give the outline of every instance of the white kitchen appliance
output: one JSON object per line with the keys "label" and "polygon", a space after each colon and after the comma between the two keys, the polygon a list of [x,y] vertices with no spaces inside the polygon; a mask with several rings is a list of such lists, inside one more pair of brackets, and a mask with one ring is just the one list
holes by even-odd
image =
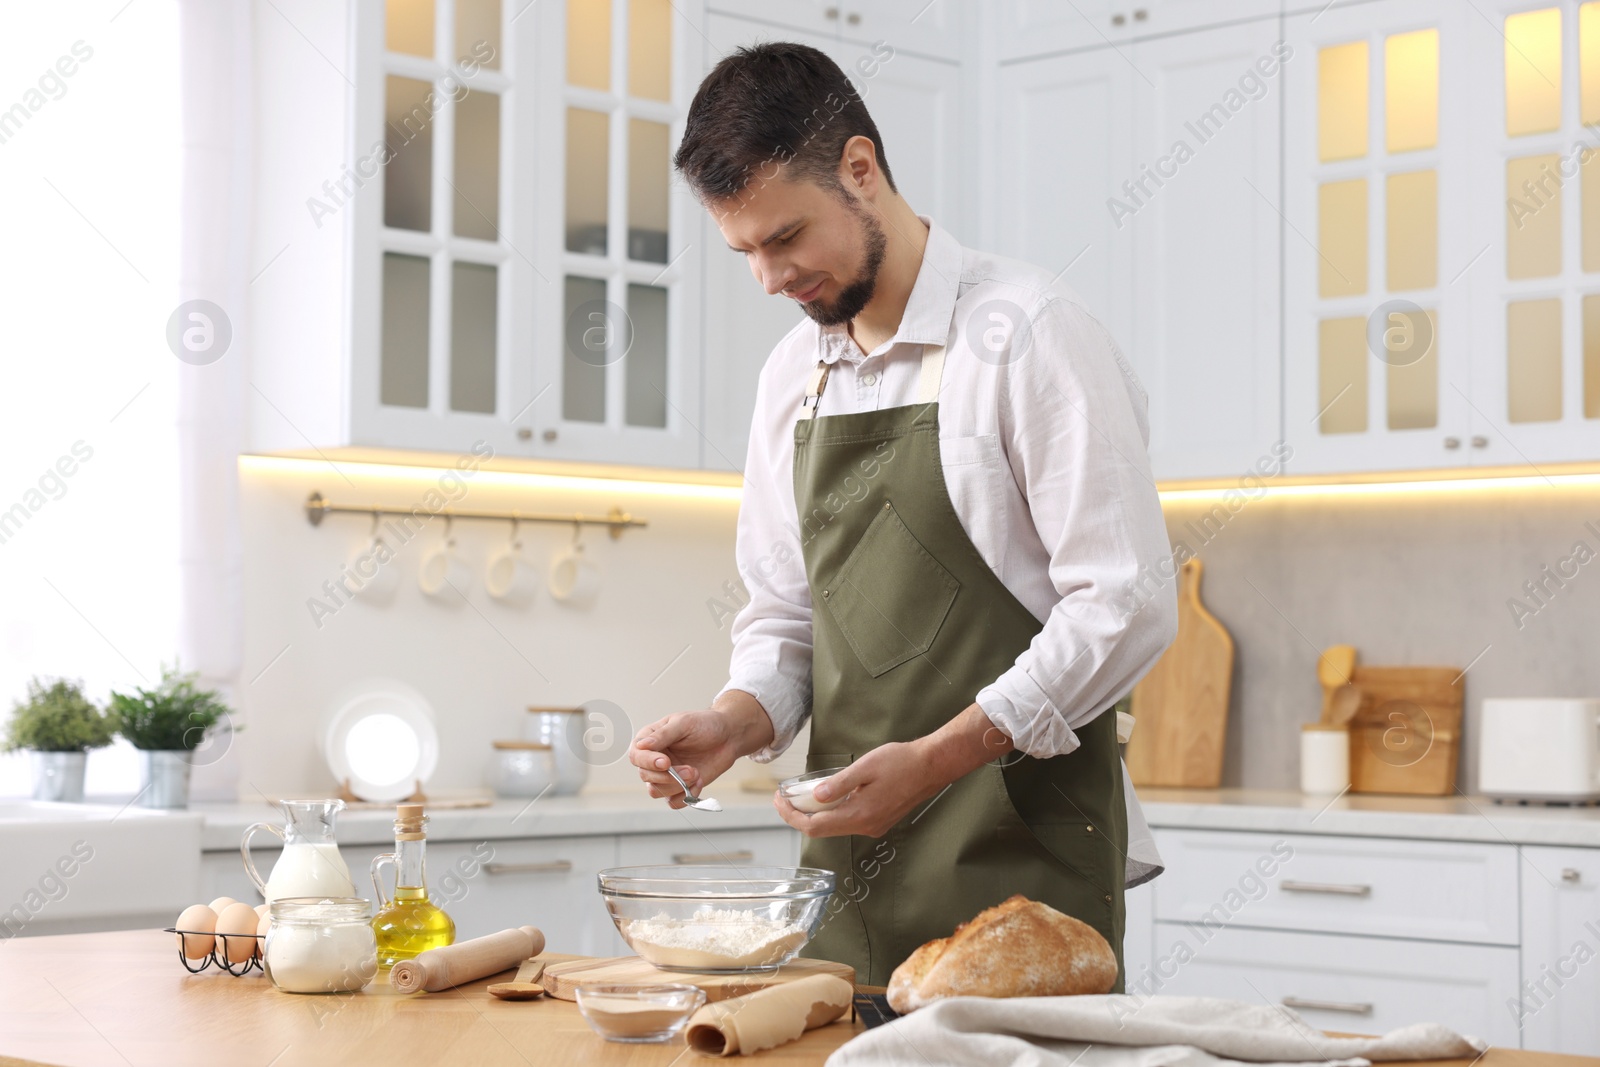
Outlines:
{"label": "white kitchen appliance", "polygon": [[1483,700],[1479,745],[1479,792],[1490,797],[1551,803],[1589,803],[1600,801],[1600,699],[1532,698]]}

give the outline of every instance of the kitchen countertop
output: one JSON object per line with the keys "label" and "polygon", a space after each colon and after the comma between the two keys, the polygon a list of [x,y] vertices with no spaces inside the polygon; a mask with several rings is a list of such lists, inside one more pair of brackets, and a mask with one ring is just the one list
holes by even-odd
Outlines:
{"label": "kitchen countertop", "polygon": [[[281,993],[259,970],[239,979],[213,969],[191,976],[178,961],[174,935],[151,929],[16,939],[0,947],[0,1062],[9,1067],[11,1056],[62,1066],[121,1064],[130,1067],[337,1067],[468,1064],[474,1067],[535,1067],[592,1063],[601,1067],[666,1067],[685,1055],[683,1043],[635,1045],[604,1042],[587,1027],[574,1004],[549,998],[525,1002],[503,1002],[485,992],[489,983],[514,978],[514,970],[442,993],[398,994],[385,982],[374,982],[357,994],[316,996]],[[759,1062],[774,1067],[813,1067],[865,1027],[845,1019],[806,1033],[799,1041],[759,1054]]]}
{"label": "kitchen countertop", "polygon": [[[629,1045],[605,1043],[588,1029],[573,1004],[560,1001],[500,1002],[484,991],[489,982],[511,978],[511,971],[442,993],[401,995],[377,983],[354,995],[300,996],[278,992],[260,972],[239,979],[214,971],[190,976],[177,961],[173,936],[153,929],[13,939],[0,948],[0,1064],[16,1064],[9,1056],[66,1067],[119,1063],[134,1067],[283,1067],[470,1064],[474,1067],[534,1067],[580,1063],[624,1067],[668,1066],[683,1060],[683,1044]],[[842,1020],[806,1033],[800,1040],[759,1054],[756,1062],[774,1067],[814,1067],[863,1028],[860,1023]],[[1594,1067],[1600,1059],[1496,1048],[1477,1060],[1424,1061],[1435,1067]],[[693,1054],[687,1062],[707,1062]]]}
{"label": "kitchen countertop", "polygon": [[1347,793],[1335,801],[1290,790],[1150,788],[1137,791],[1148,822],[1153,828],[1222,830],[1339,835],[1562,846],[1600,847],[1600,807],[1544,807],[1501,804],[1482,796],[1425,797]]}
{"label": "kitchen countertop", "polygon": [[[664,800],[652,799],[643,791],[587,792],[572,796],[547,796],[537,799],[496,799],[486,808],[429,808],[428,837],[434,841],[456,841],[682,831],[693,828],[715,830],[786,828],[773,806],[771,792],[747,793],[731,782],[726,788],[711,787],[708,791],[724,805],[724,812],[712,813],[671,809]],[[259,821],[282,825],[282,810],[265,800],[253,803],[195,803],[188,809],[203,815],[202,850],[237,850],[245,827]],[[347,809],[337,816],[337,839],[342,846],[393,843],[394,808],[389,807]],[[251,847],[270,849],[278,843],[268,834],[256,836]]]}

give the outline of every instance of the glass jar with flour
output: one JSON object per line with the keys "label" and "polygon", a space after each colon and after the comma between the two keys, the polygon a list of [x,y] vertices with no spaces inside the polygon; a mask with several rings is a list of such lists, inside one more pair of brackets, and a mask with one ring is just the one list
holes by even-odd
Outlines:
{"label": "glass jar with flour", "polygon": [[360,990],[377,974],[377,944],[370,922],[369,901],[363,898],[341,897],[282,897],[270,905],[271,922],[263,951],[265,972],[278,989],[292,993],[334,993]]}
{"label": "glass jar with flour", "polygon": [[[283,897],[356,897],[356,891],[347,866],[339,852],[335,837],[336,815],[345,808],[345,801],[337,799],[296,799],[279,801],[286,821],[282,827],[267,823],[256,823],[245,829],[240,846],[246,872],[269,904]],[[284,840],[282,850],[267,880],[261,878],[252,860],[249,848],[251,838],[257,831],[266,831]]]}

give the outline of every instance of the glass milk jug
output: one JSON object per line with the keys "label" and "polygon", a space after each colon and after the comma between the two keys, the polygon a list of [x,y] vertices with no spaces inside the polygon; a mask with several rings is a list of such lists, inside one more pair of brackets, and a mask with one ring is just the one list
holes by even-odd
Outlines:
{"label": "glass milk jug", "polygon": [[[244,831],[240,846],[246,873],[270,904],[281,897],[353,897],[357,896],[347,865],[339,852],[335,838],[335,817],[347,805],[340,799],[280,800],[286,822],[282,827],[267,823],[254,823]],[[249,844],[253,833],[264,830],[283,839],[282,852],[265,882],[260,877],[250,855]]]}

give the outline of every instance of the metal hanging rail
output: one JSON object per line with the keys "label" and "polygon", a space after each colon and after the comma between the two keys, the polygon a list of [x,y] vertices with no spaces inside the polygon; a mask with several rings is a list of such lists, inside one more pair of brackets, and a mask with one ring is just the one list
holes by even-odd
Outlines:
{"label": "metal hanging rail", "polygon": [[[605,516],[598,516],[574,513],[468,510],[447,508],[425,512],[429,517],[440,516],[450,519],[468,519],[525,523],[546,523],[582,526],[587,525],[608,527],[612,539],[620,538],[626,528],[648,526],[647,521],[615,507]],[[319,492],[313,491],[308,498],[305,505],[308,522],[317,527],[329,513],[341,513],[371,515],[413,516],[415,509],[376,505],[365,506],[331,503]]]}

